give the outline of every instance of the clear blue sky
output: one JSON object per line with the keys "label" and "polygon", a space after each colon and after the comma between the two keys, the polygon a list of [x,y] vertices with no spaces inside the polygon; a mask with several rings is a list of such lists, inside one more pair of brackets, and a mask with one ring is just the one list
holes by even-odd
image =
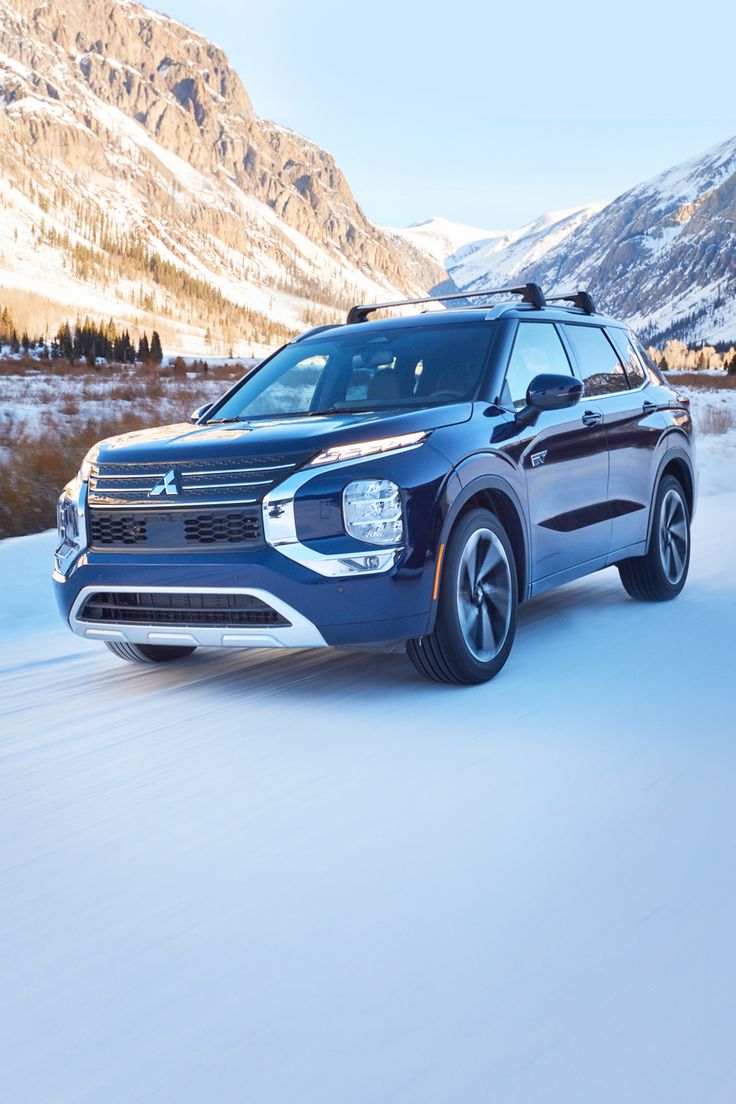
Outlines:
{"label": "clear blue sky", "polygon": [[261,0],[259,4],[216,0],[163,0],[153,5],[191,26],[226,49],[259,114],[307,135],[333,153],[367,214],[382,225],[404,225],[436,214],[489,229],[518,226],[544,211],[609,197],[736,132],[736,82],[730,56],[736,28],[735,7],[708,0],[681,12],[669,4],[627,0],[614,4],[528,4],[387,2],[337,3],[332,0]]}

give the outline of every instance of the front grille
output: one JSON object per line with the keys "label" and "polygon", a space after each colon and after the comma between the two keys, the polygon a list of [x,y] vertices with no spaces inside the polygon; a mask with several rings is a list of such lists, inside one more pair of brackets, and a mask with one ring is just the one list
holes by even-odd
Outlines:
{"label": "front grille", "polygon": [[241,512],[226,513],[204,513],[187,517],[184,522],[185,537],[188,543],[209,544],[239,544],[261,539],[260,516]]}
{"label": "front grille", "polygon": [[245,545],[250,549],[263,546],[262,524],[260,507],[240,510],[198,511],[185,510],[121,512],[92,509],[89,514],[91,547],[108,549],[142,547],[147,551],[200,550],[219,547],[232,548]]}
{"label": "front grille", "polygon": [[266,603],[252,595],[221,593],[113,592],[96,592],[87,598],[79,615],[80,621],[100,623],[162,625],[182,627],[197,626],[226,627],[237,626],[290,626],[290,622]]}
{"label": "front grille", "polygon": [[107,546],[144,544],[148,541],[147,519],[134,516],[105,514],[93,511],[90,515],[90,534],[92,546]]}
{"label": "front grille", "polygon": [[91,506],[125,507],[132,506],[163,507],[260,503],[270,490],[305,462],[311,453],[262,455],[236,461],[195,461],[143,463],[100,463],[92,465],[89,481],[89,502]]}

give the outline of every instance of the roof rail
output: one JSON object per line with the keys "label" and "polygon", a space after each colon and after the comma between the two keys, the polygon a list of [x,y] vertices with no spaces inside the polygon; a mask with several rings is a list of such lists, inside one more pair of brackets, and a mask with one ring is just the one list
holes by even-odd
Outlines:
{"label": "roof rail", "polygon": [[580,290],[566,295],[549,296],[547,300],[551,302],[558,301],[565,301],[580,309],[585,313],[591,315],[596,313],[595,305],[592,297],[589,292]]}
{"label": "roof rail", "polygon": [[446,295],[432,296],[366,305],[355,305],[349,311],[347,317],[347,324],[353,324],[366,321],[368,315],[379,310],[407,306],[484,296],[507,294],[522,295],[522,301],[532,304],[536,309],[542,309],[546,303],[544,294],[540,286],[535,283],[528,283],[522,286],[491,289],[480,291],[454,293]]}
{"label": "roof rail", "polygon": [[310,328],[304,331],[291,340],[295,343],[314,335],[337,327],[342,325],[342,323],[334,322],[333,323],[318,325]]}

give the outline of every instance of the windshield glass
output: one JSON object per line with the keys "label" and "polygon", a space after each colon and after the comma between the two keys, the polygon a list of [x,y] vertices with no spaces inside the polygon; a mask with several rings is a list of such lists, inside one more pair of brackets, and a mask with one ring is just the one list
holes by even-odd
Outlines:
{"label": "windshield glass", "polygon": [[286,347],[249,378],[214,414],[212,420],[266,418],[335,412],[359,412],[461,401],[474,397],[485,363],[492,332],[491,323],[467,323],[422,325],[344,333],[337,329]]}

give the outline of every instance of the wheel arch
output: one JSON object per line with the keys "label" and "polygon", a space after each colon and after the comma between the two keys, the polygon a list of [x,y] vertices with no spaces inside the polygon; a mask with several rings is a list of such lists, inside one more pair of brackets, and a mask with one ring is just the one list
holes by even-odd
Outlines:
{"label": "wheel arch", "polygon": [[673,449],[669,449],[660,462],[654,482],[653,487],[649,513],[649,521],[647,535],[647,547],[650,541],[654,517],[654,506],[661,482],[666,476],[671,475],[675,477],[681,485],[685,494],[689,513],[691,518],[695,509],[695,490],[696,486],[691,459],[687,452],[678,446]]}
{"label": "wheel arch", "polygon": [[[501,522],[508,536],[513,550],[517,577],[519,602],[525,601],[529,594],[530,578],[530,543],[524,510],[517,492],[506,480],[499,476],[484,476],[475,479],[465,485],[452,502],[443,523],[437,547],[445,546],[456,523],[468,510],[478,507],[489,509]],[[437,603],[433,601],[428,632],[433,630]],[[443,567],[440,562],[439,573]]]}

